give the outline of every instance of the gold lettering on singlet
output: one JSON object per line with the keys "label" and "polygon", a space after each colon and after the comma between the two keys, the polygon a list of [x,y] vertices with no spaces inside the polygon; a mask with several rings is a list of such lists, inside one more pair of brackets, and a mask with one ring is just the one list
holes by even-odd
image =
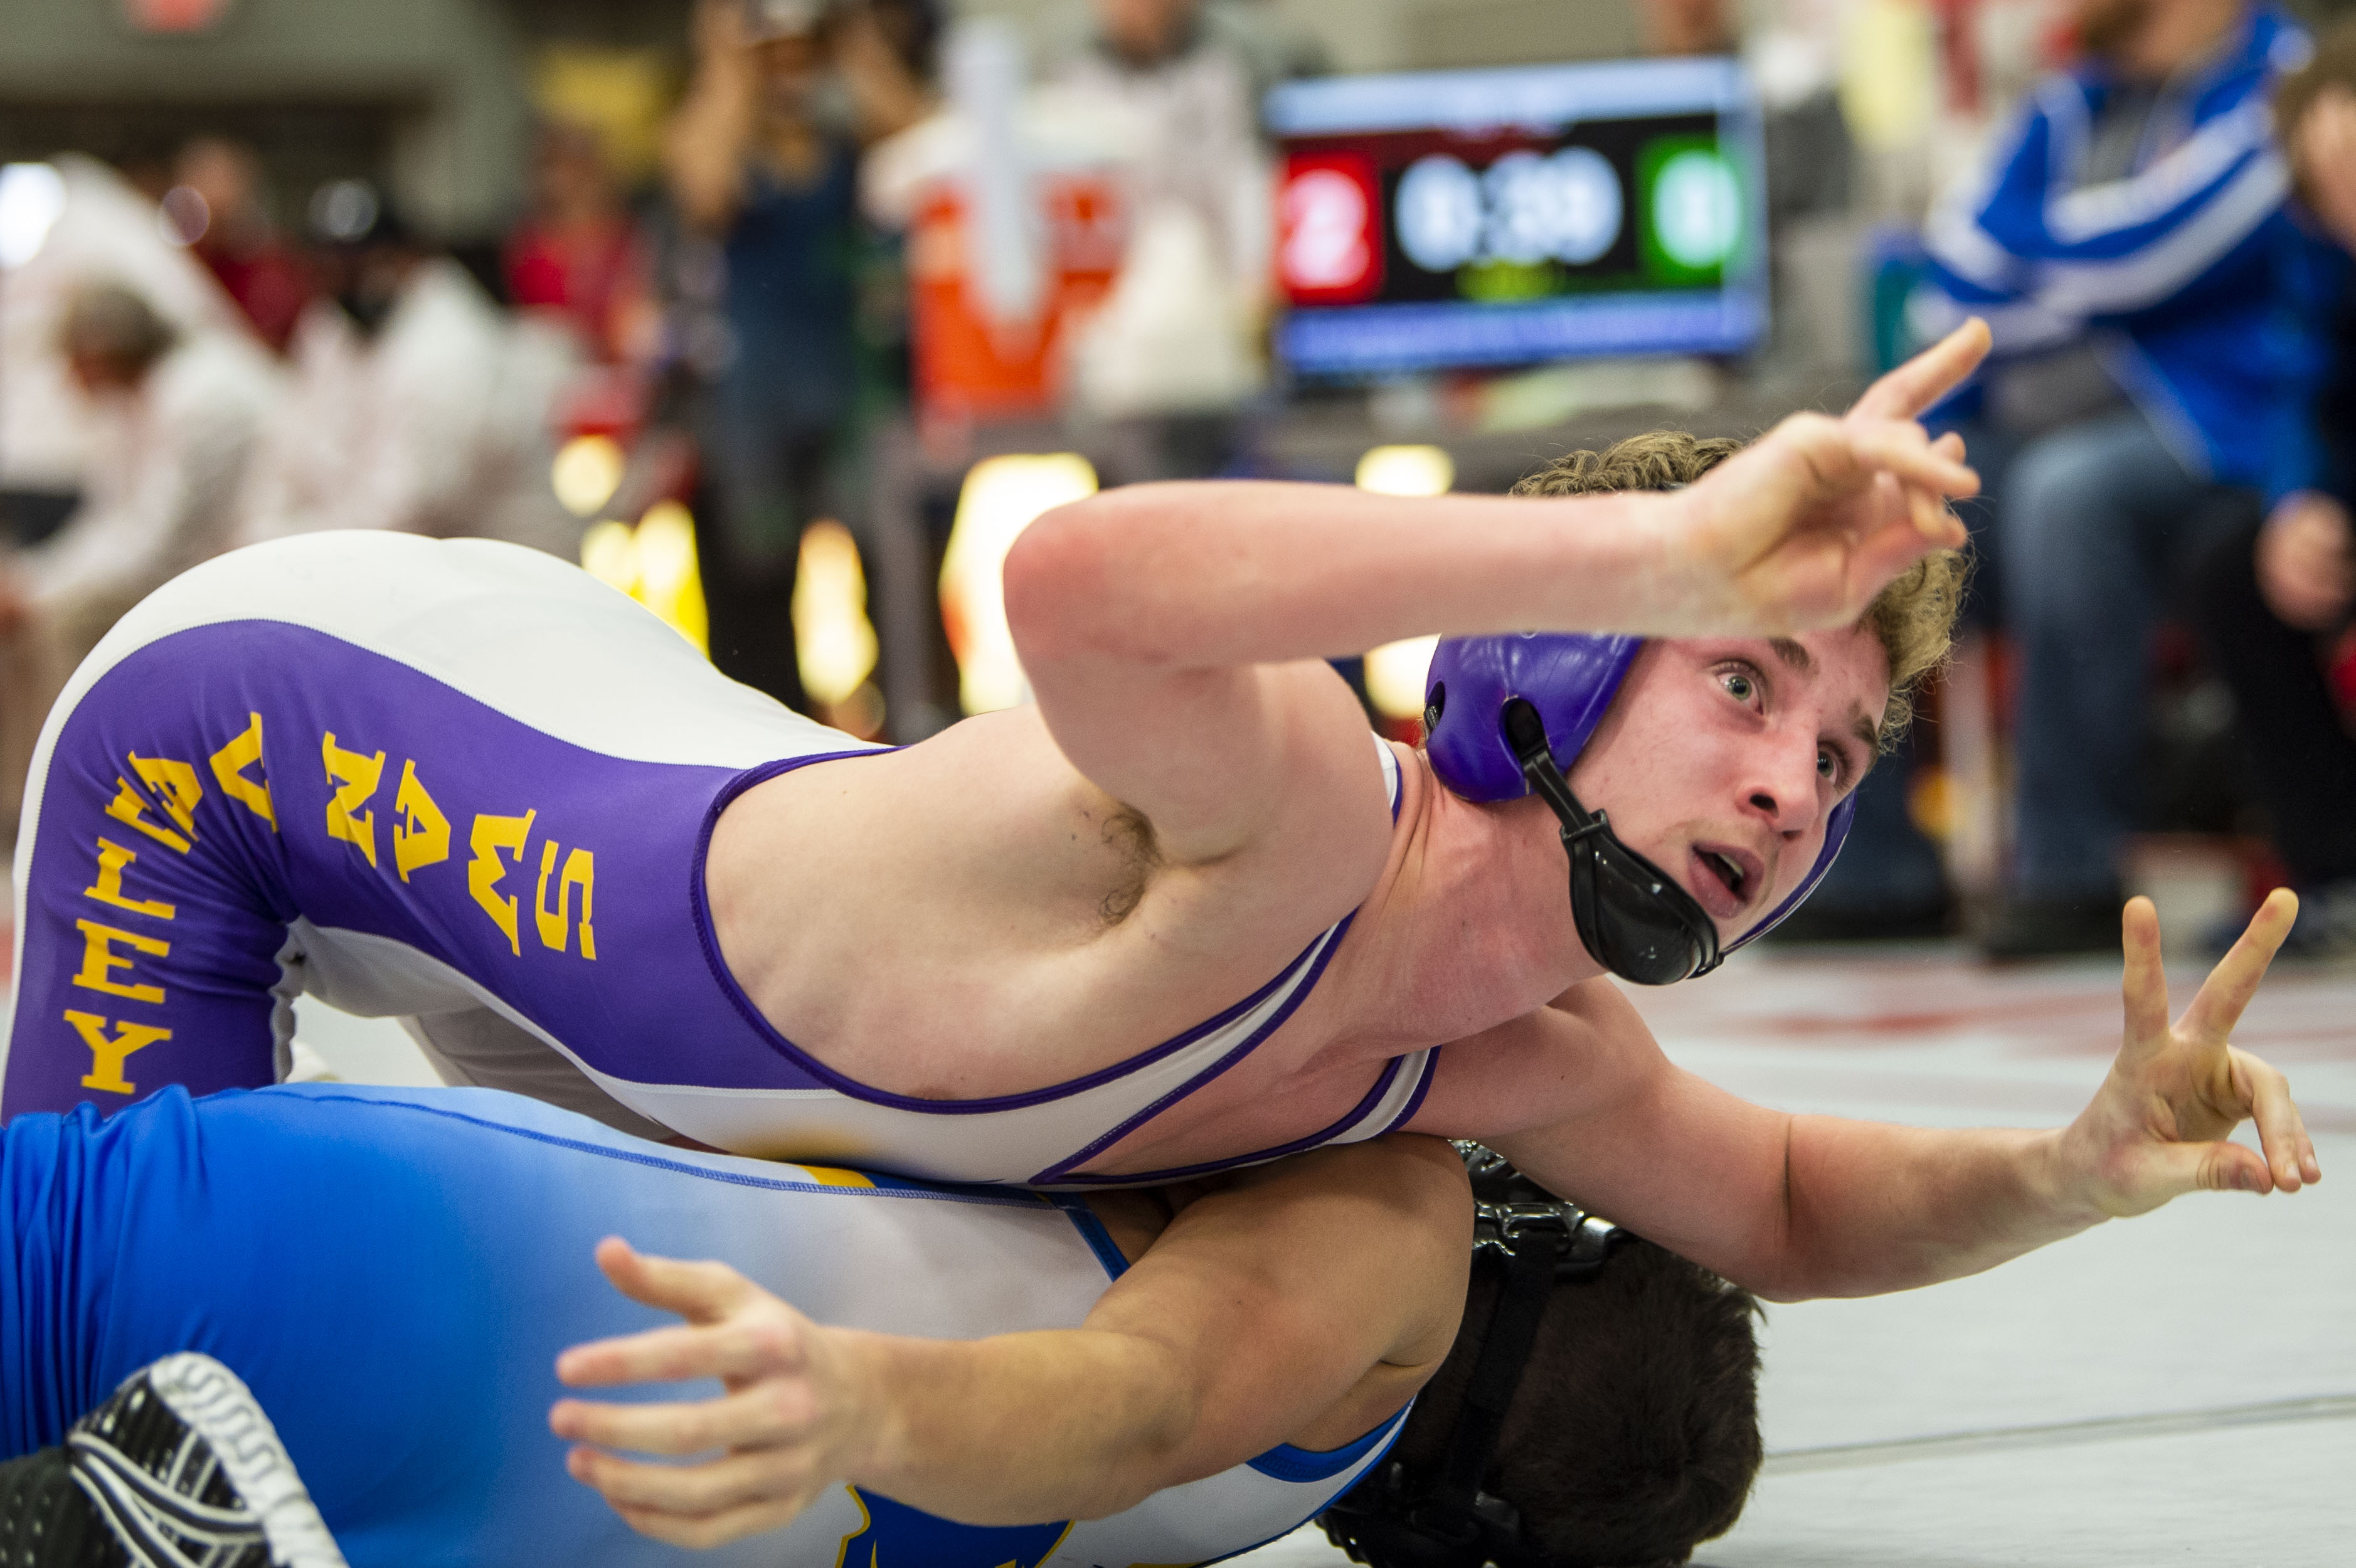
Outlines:
{"label": "gold lettering on singlet", "polygon": [[594,857],[588,849],[575,848],[565,859],[555,908],[551,909],[547,897],[551,877],[557,864],[559,846],[553,838],[544,841],[536,891],[536,922],[542,946],[562,953],[568,945],[572,891],[577,884],[582,893],[579,929],[583,957],[594,961],[596,956],[592,922],[594,893]]}
{"label": "gold lettering on singlet", "polygon": [[[260,767],[263,753],[262,718],[258,712],[250,711],[250,726],[209,758],[212,773],[225,795],[245,805],[276,831],[274,807],[264,768]],[[257,771],[251,778],[244,771],[251,766]]]}
{"label": "gold lettering on singlet", "polygon": [[130,912],[166,921],[175,920],[177,910],[173,903],[133,898],[124,893],[123,872],[136,860],[135,851],[101,837],[97,841],[98,869],[94,884],[82,891],[85,898]]}
{"label": "gold lettering on singlet", "polygon": [[118,793],[105,808],[106,815],[179,853],[187,854],[192,847],[189,839],[169,827],[147,820],[145,815],[151,804],[126,780],[118,776]]}
{"label": "gold lettering on singlet", "polygon": [[500,855],[506,850],[519,865],[536,810],[531,810],[520,816],[477,814],[473,820],[468,841],[473,856],[467,873],[469,893],[509,939],[512,954],[520,955],[518,900],[513,896],[499,897],[493,892],[508,869]]}
{"label": "gold lettering on singlet", "polygon": [[416,775],[413,761],[405,760],[393,805],[399,817],[392,826],[393,857],[401,880],[406,882],[412,871],[449,859],[450,823]]}
{"label": "gold lettering on singlet", "polygon": [[127,761],[163,809],[178,826],[181,832],[193,838],[196,835],[193,814],[204,793],[194,768],[186,763],[162,758],[144,758],[129,752]]}
{"label": "gold lettering on singlet", "polygon": [[84,1088],[128,1095],[135,1092],[136,1084],[123,1077],[123,1064],[128,1056],[148,1045],[172,1038],[169,1029],[127,1022],[116,1024],[114,1036],[110,1040],[105,1032],[110,1020],[103,1017],[68,1008],[62,1015],[92,1053],[92,1071],[79,1081]]}
{"label": "gold lettering on singlet", "polygon": [[369,800],[379,784],[387,754],[380,750],[372,755],[339,748],[333,731],[326,731],[322,739],[322,756],[327,781],[335,790],[326,807],[326,825],[329,838],[351,843],[360,849],[371,868],[377,866],[373,810],[357,810]]}
{"label": "gold lettering on singlet", "polygon": [[166,999],[162,987],[135,983],[127,984],[112,978],[112,970],[132,968],[136,959],[116,954],[111,944],[120,943],[137,953],[161,957],[169,955],[170,944],[166,940],[140,935],[83,919],[74,923],[84,934],[85,944],[81,965],[72,977],[73,986],[136,1001],[161,1004]]}

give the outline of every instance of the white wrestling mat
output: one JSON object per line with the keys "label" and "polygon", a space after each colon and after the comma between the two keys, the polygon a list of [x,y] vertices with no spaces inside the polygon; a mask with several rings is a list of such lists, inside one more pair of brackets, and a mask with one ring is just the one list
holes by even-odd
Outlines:
{"label": "white wrestling mat", "polygon": [[[2356,1562],[2356,973],[2284,969],[2271,976],[2237,1039],[2291,1074],[2327,1172],[2323,1185],[2296,1196],[2197,1195],[2138,1221],[2112,1225],[1978,1277],[1899,1296],[1772,1307],[1765,1333],[1764,1424],[1772,1459],[1740,1524],[1695,1560],[1712,1568],[1980,1568],[1984,1565],[2336,1564]],[[2104,1073],[2121,1027],[2115,962],[1995,970],[1932,945],[1859,957],[1832,950],[1745,953],[1710,979],[1635,997],[1676,1060],[1742,1094],[1779,1106],[1931,1125],[2057,1125],[2076,1113]],[[305,1008],[302,1035],[342,1077],[429,1083],[423,1063],[396,1028]],[[1312,1527],[1241,1559],[1250,1568],[1333,1568],[1346,1562]],[[2179,1009],[2202,971],[2172,967],[2170,991]]]}
{"label": "white wrestling mat", "polygon": [[[1708,1568],[2141,1568],[2161,1563],[2291,1568],[2356,1562],[2356,972],[2283,967],[2271,976],[2236,1039],[2290,1074],[2327,1174],[2323,1184],[2295,1196],[2197,1195],[2135,1221],[2115,1223],[1976,1277],[1898,1296],[1772,1307],[1763,1339],[1766,1472],[1735,1531],[1695,1553]],[[2116,962],[1991,970],[1949,948],[1928,946],[1857,956],[1858,948],[1745,952],[1713,977],[1661,992],[1628,987],[1675,1059],[1741,1094],[1777,1106],[1927,1125],[2057,1125],[2073,1115],[2098,1083],[2119,1040],[2120,1007]],[[1347,1561],[1312,1529],[1237,1561],[1255,1568],[1336,1568]],[[2180,1011],[2205,967],[2170,965],[2171,1000]]]}

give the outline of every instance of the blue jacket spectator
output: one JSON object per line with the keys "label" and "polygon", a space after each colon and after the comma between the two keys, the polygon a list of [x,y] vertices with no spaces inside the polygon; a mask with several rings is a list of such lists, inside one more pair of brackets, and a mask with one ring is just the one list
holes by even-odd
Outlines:
{"label": "blue jacket spectator", "polygon": [[[2226,46],[2179,80],[2141,85],[2096,59],[2040,82],[1982,173],[1943,201],[1926,228],[1930,286],[1916,297],[1920,330],[1933,336],[1972,313],[1988,319],[2001,359],[2083,341],[2189,474],[2226,483],[2261,483],[2286,379],[2298,370],[2299,346],[2283,340],[2275,267],[2289,176],[2273,136],[2266,91],[2277,75],[2303,65],[2312,49],[2306,33],[2278,9],[2259,5]],[[2153,97],[2148,113],[2117,115],[2123,95]]]}
{"label": "blue jacket spectator", "polygon": [[[1965,507],[1987,561],[1978,579],[1979,613],[2001,622],[2021,652],[2016,731],[2017,837],[2000,906],[1980,937],[1990,955],[2008,957],[2118,948],[2121,849],[2141,816],[2147,660],[2157,618],[2219,544],[2255,509],[2247,487],[2299,462],[2286,436],[2315,359],[2283,270],[2299,238],[2284,210],[2289,172],[2273,140],[2268,98],[2276,79],[2308,59],[2308,37],[2278,9],[2241,0],[2073,0],[2082,61],[2040,83],[1978,169],[1939,206],[1924,237],[1929,269],[1908,306],[1915,329],[1936,332],[1974,313],[1990,319],[1998,350],[1975,382],[1937,414],[1963,432],[1986,485],[1985,502]],[[1906,816],[1902,768],[1860,792],[1848,880],[1827,880],[1819,917],[1860,931],[1921,925],[1937,860]]]}

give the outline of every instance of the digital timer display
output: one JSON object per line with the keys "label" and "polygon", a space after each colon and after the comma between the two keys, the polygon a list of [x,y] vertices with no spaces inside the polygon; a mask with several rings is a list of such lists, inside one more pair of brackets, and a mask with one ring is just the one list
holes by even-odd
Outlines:
{"label": "digital timer display", "polygon": [[1357,373],[1642,353],[1736,353],[1756,342],[1765,322],[1758,112],[1744,75],[1732,60],[1675,60],[1347,79],[1290,84],[1271,94],[1268,115],[1285,154],[1279,193],[1278,281],[1291,308],[1278,335],[1285,357],[1303,373]]}

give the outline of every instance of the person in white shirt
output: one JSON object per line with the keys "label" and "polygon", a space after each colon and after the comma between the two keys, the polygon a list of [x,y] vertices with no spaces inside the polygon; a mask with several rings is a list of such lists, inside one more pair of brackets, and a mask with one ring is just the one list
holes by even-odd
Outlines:
{"label": "person in white shirt", "polygon": [[13,820],[36,732],[68,674],[124,612],[164,581],[228,548],[238,495],[261,430],[281,404],[284,379],[260,347],[236,332],[176,328],[141,294],[120,283],[86,283],[70,297],[58,342],[77,391],[92,406],[94,442],[80,503],[59,532],[0,566],[0,766],[6,777],[0,805]]}
{"label": "person in white shirt", "polygon": [[477,283],[455,261],[430,253],[378,197],[356,182],[344,182],[315,202],[330,225],[321,261],[328,286],[298,322],[290,347],[297,390],[267,435],[241,509],[239,543],[327,529],[387,529],[444,537],[496,537],[573,559],[581,527],[560,507],[549,485],[550,410],[569,366],[562,349],[509,324]]}

